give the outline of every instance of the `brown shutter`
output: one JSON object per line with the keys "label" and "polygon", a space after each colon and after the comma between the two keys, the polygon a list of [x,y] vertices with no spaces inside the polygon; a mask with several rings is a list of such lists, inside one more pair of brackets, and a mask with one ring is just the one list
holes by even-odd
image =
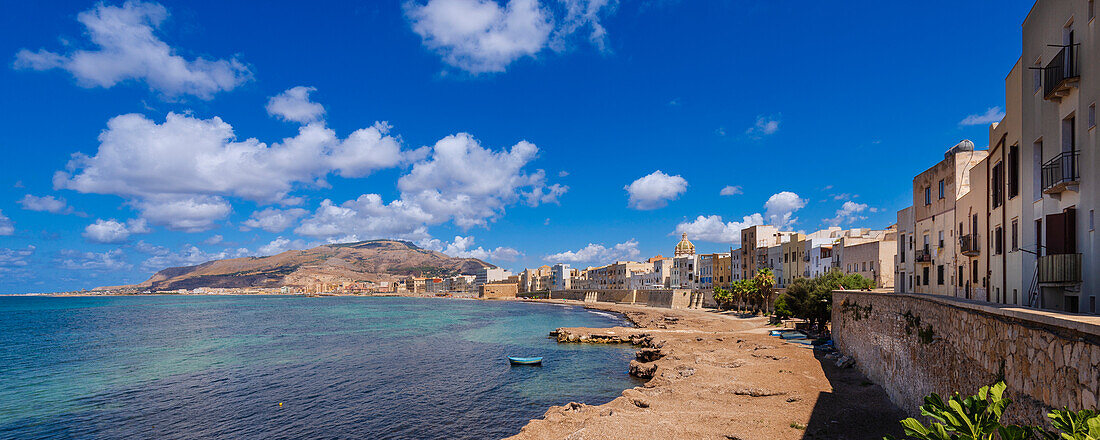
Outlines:
{"label": "brown shutter", "polygon": [[1065,233],[1066,222],[1064,213],[1059,213],[1046,216],[1046,250],[1045,254],[1051,255],[1067,253],[1064,247],[1065,241]]}
{"label": "brown shutter", "polygon": [[1064,211],[1065,219],[1065,241],[1063,246],[1065,253],[1070,254],[1077,253],[1076,242],[1076,208],[1069,208]]}

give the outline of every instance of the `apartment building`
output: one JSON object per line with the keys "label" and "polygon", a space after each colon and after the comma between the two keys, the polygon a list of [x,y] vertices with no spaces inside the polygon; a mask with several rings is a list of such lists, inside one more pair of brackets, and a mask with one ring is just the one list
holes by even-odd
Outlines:
{"label": "apartment building", "polygon": [[501,282],[512,276],[511,272],[502,268],[482,268],[477,273],[474,280],[473,290],[477,290],[478,286],[489,283]]}
{"label": "apartment building", "polygon": [[895,292],[915,292],[914,275],[916,270],[915,255],[915,222],[913,218],[913,207],[909,206],[897,212],[897,254],[895,258]]}
{"label": "apartment building", "polygon": [[579,271],[570,267],[570,265],[566,263],[559,263],[551,266],[551,273],[550,290],[564,290],[572,288],[572,279],[576,276]]}
{"label": "apartment building", "polygon": [[698,255],[697,260],[697,277],[694,288],[701,290],[709,290],[713,289],[717,263],[719,254],[714,253]]}
{"label": "apartment building", "polygon": [[534,269],[526,269],[521,272],[519,279],[519,292],[523,293],[530,292],[540,292],[549,290],[553,274],[552,268],[548,265],[544,265]]}
{"label": "apartment building", "polygon": [[783,234],[775,226],[765,225],[755,225],[741,230],[741,252],[742,268],[741,279],[751,279],[758,270],[769,266],[767,248],[780,245]]}
{"label": "apartment building", "polygon": [[1100,261],[1096,253],[1094,212],[1100,202],[1100,157],[1097,153],[1096,120],[1096,102],[1100,94],[1100,48],[1095,21],[1095,1],[1038,0],[1023,22],[1021,65],[1027,68],[1030,78],[1022,82],[1020,110],[1019,161],[1029,160],[1031,165],[1020,167],[1021,218],[1019,222],[1020,233],[1022,286],[1027,286],[1027,305],[1064,311],[1096,313],[1097,291],[1100,286]]}
{"label": "apartment building", "polygon": [[793,280],[793,279],[806,276],[805,271],[806,264],[803,258],[808,256],[805,249],[806,235],[801,233],[792,233],[787,236],[786,241],[780,244],[780,251],[782,262],[782,277],[777,275],[777,283],[778,287],[787,287]]}
{"label": "apartment building", "polygon": [[989,151],[975,151],[973,142],[964,139],[946,152],[943,160],[914,177],[912,185],[913,206],[898,213],[898,230],[906,232],[897,234],[898,239],[904,237],[908,242],[896,245],[899,248],[912,246],[913,274],[912,288],[905,291],[956,296],[964,296],[963,289],[958,287],[959,269],[962,260],[957,252],[956,208],[959,200],[970,191],[970,171],[989,155]]}

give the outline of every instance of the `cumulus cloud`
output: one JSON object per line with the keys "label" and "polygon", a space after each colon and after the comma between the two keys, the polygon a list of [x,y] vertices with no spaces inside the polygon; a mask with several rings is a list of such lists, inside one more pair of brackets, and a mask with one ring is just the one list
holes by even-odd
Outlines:
{"label": "cumulus cloud", "polygon": [[1006,113],[998,106],[990,108],[983,114],[973,114],[969,115],[959,122],[960,126],[987,125],[992,123],[1001,121],[1004,117]]}
{"label": "cumulus cloud", "polygon": [[396,238],[417,241],[429,238],[425,223],[433,221],[433,216],[425,212],[417,206],[400,200],[384,203],[379,194],[364,194],[357,198],[338,205],[327,199],[322,201],[319,208],[308,218],[304,220],[294,231],[298,235],[325,239],[331,241],[347,242],[383,238]]}
{"label": "cumulus cloud", "polygon": [[360,129],[341,139],[320,120],[301,126],[297,135],[269,145],[254,138],[239,140],[231,126],[218,117],[203,119],[187,114],[169,113],[162,124],[139,114],[130,114],[113,117],[99,137],[99,149],[94,156],[75,154],[65,170],[54,174],[54,187],[60,189],[70,189],[85,193],[112,194],[126,198],[152,223],[165,225],[175,230],[199,231],[208,229],[231,212],[231,207],[224,197],[238,197],[261,202],[291,204],[299,199],[288,195],[298,185],[324,186],[324,176],[332,173],[348,178],[363,177],[371,172],[423,157],[428,149],[403,151],[398,139],[388,134],[391,126],[382,122]]}
{"label": "cumulus cloud", "polygon": [[726,186],[720,190],[720,196],[731,196],[736,195],[743,194],[742,186]]}
{"label": "cumulus cloud", "polygon": [[67,202],[62,198],[56,198],[53,196],[43,196],[41,197],[27,194],[18,202],[25,210],[47,212],[58,214],[68,214],[74,212],[73,208],[67,205]]}
{"label": "cumulus cloud", "polygon": [[110,88],[120,82],[129,80],[144,81],[150,89],[169,97],[191,95],[208,100],[217,92],[230,90],[251,79],[252,75],[248,68],[235,58],[214,60],[202,58],[187,60],[156,35],[156,31],[169,15],[168,10],[160,4],[135,1],[128,1],[121,6],[111,6],[99,2],[93,9],[79,13],[77,19],[86,29],[87,34],[96,50],[75,50],[65,55],[41,49],[36,52],[23,49],[16,54],[14,66],[21,69],[46,70],[57,68],[70,72],[80,86]]}
{"label": "cumulus cloud", "polygon": [[283,209],[269,208],[260,211],[254,212],[249,219],[242,223],[245,228],[256,228],[275,233],[281,232],[292,226],[302,217],[309,213],[307,210],[299,208]]}
{"label": "cumulus cloud", "polygon": [[[868,218],[860,214],[868,210],[868,205],[854,202],[852,201],[846,201],[841,208],[836,211],[836,215],[833,219],[828,219],[824,222],[836,226],[843,224],[849,224]],[[872,212],[878,211],[872,208]]]}
{"label": "cumulus cloud", "polygon": [[666,206],[669,201],[676,199],[687,190],[687,181],[679,175],[671,176],[658,170],[648,175],[640,178],[623,188],[629,193],[628,206],[634,209],[643,210],[657,209]]}
{"label": "cumulus cloud", "polygon": [[151,232],[144,219],[133,219],[124,223],[112,219],[110,220],[97,219],[94,223],[87,226],[82,235],[88,242],[105,244],[114,243],[121,243],[127,241],[131,235]]}
{"label": "cumulus cloud", "polygon": [[559,15],[555,20],[555,9],[534,0],[510,0],[503,6],[495,0],[429,0],[425,3],[414,1],[406,4],[406,12],[414,32],[422,38],[424,45],[441,56],[446,64],[474,74],[504,71],[509,64],[523,57],[534,57],[545,48],[560,52],[567,49],[570,36],[588,29],[588,40],[602,52],[606,47],[606,29],[599,23],[600,15],[613,12],[615,2],[607,0],[560,0]]}
{"label": "cumulus cloud", "polygon": [[740,233],[742,229],[752,226],[764,224],[762,214],[755,213],[744,217],[740,222],[735,221],[725,222],[721,216],[717,215],[704,216],[700,215],[694,221],[677,224],[676,234],[684,233],[688,234],[689,239],[701,241],[736,244],[740,243]]}
{"label": "cumulus cloud", "polygon": [[61,250],[58,262],[61,268],[73,270],[88,270],[107,271],[128,269],[133,266],[125,260],[125,253],[120,249],[116,249],[100,253],[92,252],[85,252],[74,250]]}
{"label": "cumulus cloud", "polygon": [[638,243],[634,238],[622,243],[616,244],[609,248],[601,244],[590,243],[584,247],[576,251],[566,251],[545,256],[544,260],[550,262],[591,263],[607,263],[615,261],[632,260],[637,259],[641,253],[638,247]]}
{"label": "cumulus cloud", "polygon": [[431,223],[441,223],[449,219],[461,227],[484,226],[503,212],[506,206],[521,200],[532,206],[554,202],[569,189],[557,184],[547,186],[544,170],[527,173],[524,168],[537,157],[538,149],[533,143],[521,141],[507,150],[495,151],[483,147],[470,134],[460,133],[440,140],[432,148],[427,159],[414,164],[412,170],[398,181],[403,203],[412,206],[431,216]]}
{"label": "cumulus cloud", "polygon": [[14,224],[8,217],[3,214],[2,210],[0,210],[0,236],[8,236],[13,235],[15,231]]}
{"label": "cumulus cloud", "polygon": [[475,258],[487,261],[513,261],[524,254],[513,248],[507,247],[501,247],[486,249],[480,246],[473,248],[475,243],[473,236],[455,236],[453,241],[449,243],[444,243],[437,239],[423,240],[417,244],[426,249],[438,251],[452,257],[463,258]]}
{"label": "cumulus cloud", "polygon": [[796,194],[789,191],[784,191],[779,193],[772,195],[765,204],[765,210],[764,217],[769,224],[776,226],[782,229],[797,223],[797,218],[793,217],[794,213],[805,206],[807,202]]}
{"label": "cumulus cloud", "polygon": [[303,124],[319,120],[326,111],[322,105],[309,100],[309,94],[317,89],[313,87],[297,86],[270,98],[266,108],[269,114],[287,121],[297,122]]}
{"label": "cumulus cloud", "polygon": [[774,116],[764,116],[762,115],[757,117],[755,124],[746,130],[747,135],[752,138],[757,139],[773,134],[778,131],[780,122],[779,118]]}
{"label": "cumulus cloud", "polygon": [[204,240],[203,239],[203,244],[210,245],[215,245],[221,243],[224,239],[223,235],[216,234]]}

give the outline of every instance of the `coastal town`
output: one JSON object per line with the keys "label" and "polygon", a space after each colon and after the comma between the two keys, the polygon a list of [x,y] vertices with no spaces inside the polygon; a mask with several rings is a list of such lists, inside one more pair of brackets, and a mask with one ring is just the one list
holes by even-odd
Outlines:
{"label": "coastal town", "polygon": [[[569,189],[548,179],[568,177],[567,170],[522,170],[539,152],[526,139],[505,150],[484,149],[467,133],[452,134],[434,146],[405,149],[386,121],[324,144],[326,170],[302,170],[303,178],[232,192],[201,181],[178,193],[112,189],[140,214],[131,221],[98,220],[81,235],[107,253],[58,253],[58,266],[154,272],[145,282],[92,288],[40,294],[0,295],[0,336],[14,349],[0,360],[14,365],[0,407],[0,437],[255,437],[473,438],[509,435],[516,439],[695,438],[756,439],[1100,439],[1100,258],[1094,210],[1100,209],[1100,153],[1096,109],[1100,96],[1100,44],[1094,0],[1036,0],[1022,20],[1018,57],[1003,59],[1003,104],[977,120],[987,136],[968,132],[915,154],[891,154],[909,170],[891,182],[912,189],[896,196],[841,194],[814,195],[859,214],[814,223],[789,220],[796,209],[722,224],[722,235],[679,226],[642,237],[646,251],[618,252],[537,254],[520,243],[473,242],[472,227],[535,238],[560,217],[528,212],[521,222],[503,221],[506,207],[558,205]],[[509,18],[524,2],[449,2],[437,8],[409,1],[400,13],[433,54],[454,36],[425,28],[448,22],[434,15],[472,4],[480,16]],[[298,124],[299,136],[324,138],[326,110],[308,98],[314,87],[300,86],[272,98],[265,109],[276,122]],[[589,42],[610,58],[597,16],[607,2],[563,3],[565,16],[535,20],[549,50],[562,57],[571,50],[553,26],[592,27]],[[377,171],[397,175],[396,200],[372,193],[338,204],[328,189]],[[53,176],[54,187],[112,195],[87,169],[100,157],[73,152],[72,164]],[[206,238],[207,252],[192,244],[186,256],[138,238],[154,228],[179,234],[226,232],[252,241]],[[631,226],[648,221],[647,212],[666,208],[687,191],[686,179],[656,171],[675,187],[640,204],[628,184]],[[80,14],[82,24],[110,13],[149,14],[149,37],[167,14],[159,4],[129,2]],[[470,53],[443,54],[448,68],[497,74],[540,49],[508,59],[472,62]],[[23,275],[38,247],[0,251],[0,276]],[[175,214],[195,207],[222,217],[158,223],[144,218],[159,202]],[[50,70],[66,58],[45,50],[18,55],[23,70]],[[753,142],[778,130],[779,122],[760,115],[743,136]],[[236,134],[215,116],[228,150],[262,142]],[[243,198],[266,215],[231,217],[233,197]],[[510,175],[483,177],[477,161],[505,163]],[[85,218],[89,214],[59,205],[25,210]],[[279,172],[256,172],[244,185],[299,168],[286,164]],[[150,255],[143,265],[123,261],[123,250]],[[222,75],[253,74],[234,58]],[[432,227],[466,231],[449,243]],[[842,171],[859,185],[876,185],[854,169]],[[473,167],[447,166],[463,153],[475,158]],[[113,121],[99,139],[118,143],[111,131],[128,121]],[[299,197],[296,189],[309,184],[323,197]],[[196,94],[204,103],[235,85]],[[488,41],[499,43],[508,34],[491,26]],[[294,148],[296,137],[260,149]],[[383,159],[349,149],[359,141]],[[587,236],[590,247],[620,239]],[[553,14],[534,1],[528,14]],[[503,190],[483,181],[499,179],[513,185]],[[44,383],[59,377],[91,384]],[[287,154],[279,163],[310,162]],[[438,187],[468,185],[451,195]],[[453,70],[432,77],[443,83]]]}

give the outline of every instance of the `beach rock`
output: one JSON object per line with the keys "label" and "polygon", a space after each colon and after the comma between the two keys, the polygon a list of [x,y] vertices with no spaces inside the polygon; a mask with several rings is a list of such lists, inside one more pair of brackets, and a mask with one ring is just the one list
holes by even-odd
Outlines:
{"label": "beach rock", "polygon": [[563,413],[572,412],[582,412],[586,405],[580,403],[574,402],[570,402],[564,406],[562,411]]}
{"label": "beach rock", "polygon": [[605,409],[600,412],[600,416],[602,416],[604,417],[613,415],[613,410],[609,408],[608,408],[606,409]]}
{"label": "beach rock", "polygon": [[680,378],[684,378],[689,377],[695,374],[695,368],[684,365],[680,365],[676,367],[676,371]]}
{"label": "beach rock", "polygon": [[767,354],[763,354],[753,353],[752,354],[753,357],[762,358],[773,360],[780,360],[787,359],[787,357],[785,356],[779,356]]}
{"label": "beach rock", "polygon": [[835,365],[840,368],[847,368],[852,367],[855,363],[855,359],[848,356],[841,356],[837,361]]}
{"label": "beach rock", "polygon": [[637,351],[636,355],[636,359],[640,362],[650,362],[654,361],[663,357],[664,355],[660,349],[650,348],[644,348]]}
{"label": "beach rock", "polygon": [[646,401],[642,399],[640,399],[635,398],[632,402],[634,405],[640,408],[649,408],[650,404]]}
{"label": "beach rock", "polygon": [[783,392],[775,391],[766,389],[751,387],[746,388],[741,388],[733,391],[734,394],[739,395],[744,395],[752,397],[763,397],[779,395],[786,394]]}
{"label": "beach rock", "polygon": [[629,374],[635,377],[648,379],[653,377],[657,369],[657,365],[654,363],[643,363],[636,360],[631,360],[629,367]]}

